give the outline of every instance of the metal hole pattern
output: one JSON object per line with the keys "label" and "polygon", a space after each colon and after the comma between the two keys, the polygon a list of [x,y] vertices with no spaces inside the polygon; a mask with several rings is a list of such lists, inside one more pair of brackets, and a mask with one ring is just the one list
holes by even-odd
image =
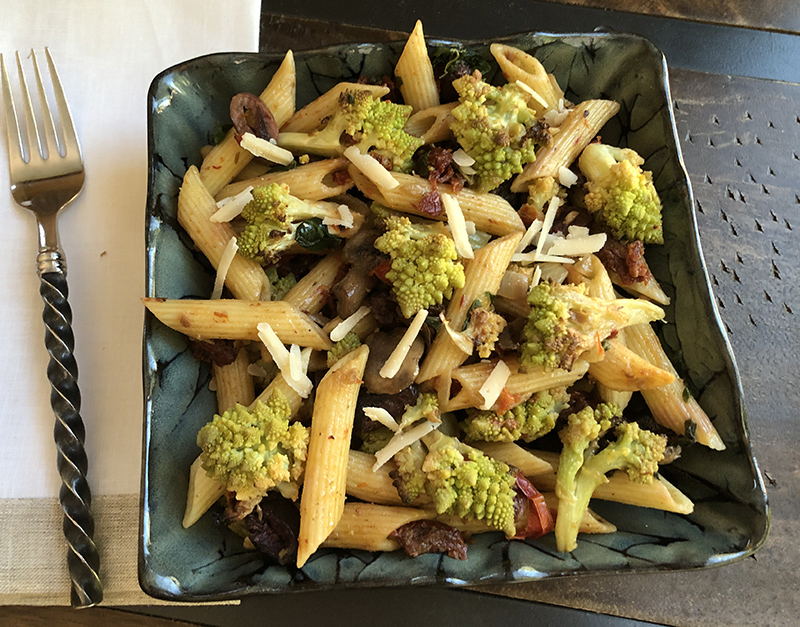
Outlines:
{"label": "metal hole pattern", "polygon": [[[752,373],[758,381],[770,371],[780,380],[797,380],[800,371],[791,355],[799,346],[796,326],[800,320],[800,294],[796,274],[800,261],[797,238],[800,221],[800,121],[796,104],[800,99],[800,85],[680,71],[671,76],[675,114],[687,170],[691,173],[698,224],[705,258],[718,309],[747,381],[749,366],[757,364],[761,374]],[[775,354],[785,353],[787,359],[776,359]]]}

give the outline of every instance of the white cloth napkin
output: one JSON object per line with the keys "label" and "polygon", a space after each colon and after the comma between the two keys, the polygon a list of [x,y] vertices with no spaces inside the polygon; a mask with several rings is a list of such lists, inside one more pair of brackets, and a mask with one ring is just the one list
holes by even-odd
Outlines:
{"label": "white cloth napkin", "polygon": [[[62,249],[66,252],[84,422],[89,463],[89,480],[94,495],[136,495],[139,491],[142,432],[141,345],[143,308],[139,300],[144,290],[144,212],[146,193],[146,94],[153,76],[171,65],[209,52],[257,50],[260,0],[141,0],[133,2],[94,0],[18,0],[0,3],[0,50],[15,81],[14,50],[24,53],[49,47],[54,56],[82,146],[86,170],[86,184],[80,196],[59,218]],[[59,488],[46,367],[48,359],[43,342],[42,304],[35,270],[36,232],[33,216],[13,203],[9,189],[5,130],[0,145],[0,233],[0,318],[2,322],[0,372],[0,499],[4,505],[16,499],[53,498]],[[0,561],[0,594],[12,568]]]}

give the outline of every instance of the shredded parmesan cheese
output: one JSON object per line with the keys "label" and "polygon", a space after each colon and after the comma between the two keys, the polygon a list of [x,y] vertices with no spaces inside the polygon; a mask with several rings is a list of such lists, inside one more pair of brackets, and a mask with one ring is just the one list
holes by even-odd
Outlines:
{"label": "shredded parmesan cheese", "polygon": [[479,390],[479,393],[484,400],[484,402],[480,409],[488,410],[492,407],[499,397],[511,373],[507,364],[502,360],[500,360]]}
{"label": "shredded parmesan cheese", "polygon": [[399,185],[398,181],[376,160],[367,154],[362,154],[356,146],[351,146],[344,151],[344,156],[348,159],[368,178],[379,187],[386,189],[393,189]]}
{"label": "shredded parmesan cheese", "polygon": [[364,407],[363,410],[364,414],[369,418],[378,422],[395,432],[398,432],[399,426],[392,415],[385,409],[380,407]]}
{"label": "shredded parmesan cheese", "polygon": [[428,314],[427,310],[423,309],[418,312],[414,318],[400,341],[379,372],[379,375],[384,378],[391,378],[395,376],[399,370],[412,345],[423,325]]}
{"label": "shredded parmesan cheese", "polygon": [[264,158],[272,162],[284,165],[288,165],[293,162],[294,156],[290,151],[280,147],[264,139],[257,137],[251,133],[244,133],[240,142],[240,146],[255,156]]}
{"label": "shredded parmesan cheese", "polygon": [[537,265],[534,271],[531,281],[531,287],[537,286],[541,280],[542,272],[541,266]]}
{"label": "shredded parmesan cheese", "polygon": [[211,296],[211,300],[217,300],[221,298],[224,282],[231,264],[238,250],[237,239],[234,235],[228,242],[223,252],[218,266],[214,285]]}
{"label": "shredded parmesan cheese", "polygon": [[463,149],[460,148],[452,154],[453,160],[457,165],[462,166],[471,166],[475,164],[475,159],[466,153]]}
{"label": "shredded parmesan cheese", "polygon": [[218,210],[209,217],[210,221],[217,223],[228,222],[239,215],[243,209],[245,205],[253,199],[252,192],[254,186],[248,186],[245,190],[231,197],[223,199],[217,203]]}
{"label": "shredded parmesan cheese", "polygon": [[577,182],[578,178],[576,174],[569,169],[563,166],[560,166],[558,172],[558,176],[560,184],[565,187],[569,188]]}
{"label": "shredded parmesan cheese", "polygon": [[549,106],[546,100],[532,88],[521,80],[516,80],[516,85],[532,97],[537,103],[546,108]]}
{"label": "shredded parmesan cheese", "polygon": [[547,251],[547,255],[581,256],[599,251],[605,244],[607,237],[606,233],[599,233],[580,237],[569,237],[554,241]]}
{"label": "shredded parmesan cheese", "polygon": [[447,216],[449,226],[453,235],[456,250],[460,257],[467,259],[474,259],[474,253],[469,241],[465,219],[457,199],[449,194],[443,193],[439,194]]}
{"label": "shredded parmesan cheese", "polygon": [[337,209],[339,217],[325,216],[322,220],[323,225],[330,226],[337,226],[345,228],[353,228],[354,224],[354,220],[353,215],[349,208],[344,204],[340,204]]}
{"label": "shredded parmesan cheese", "polygon": [[332,342],[337,342],[343,339],[363,318],[369,314],[371,310],[368,306],[361,306],[357,311],[333,328],[330,333],[330,338]]}
{"label": "shredded parmesan cheese", "polygon": [[265,322],[257,325],[258,336],[264,344],[287,382],[301,397],[306,398],[309,396],[313,388],[313,384],[305,373],[302,361],[300,363],[299,376],[293,376],[293,371],[297,372],[297,362],[295,361],[294,368],[291,362],[290,351],[285,347],[269,324]]}
{"label": "shredded parmesan cheese", "polygon": [[294,380],[299,380],[303,375],[301,354],[299,345],[291,344],[289,352],[289,365],[291,377]]}
{"label": "shredded parmesan cheese", "polygon": [[514,262],[531,264],[530,263],[546,262],[561,263],[566,263],[570,264],[574,263],[574,259],[567,257],[557,256],[546,254],[538,254],[533,252],[531,253],[521,253],[512,255],[511,261]]}
{"label": "shredded parmesan cheese", "polygon": [[401,450],[419,440],[439,427],[441,422],[436,423],[428,421],[425,421],[420,424],[410,429],[399,432],[394,435],[386,445],[386,446],[376,453],[376,462],[373,467],[373,472],[376,472],[397,453]]}
{"label": "shredded parmesan cheese", "polygon": [[517,246],[515,253],[522,253],[531,243],[536,234],[542,229],[543,223],[541,220],[535,219],[531,224]]}
{"label": "shredded parmesan cheese", "polygon": [[543,251],[544,244],[555,219],[558,208],[562,200],[555,195],[550,201],[547,209],[534,256],[534,261],[537,260]]}

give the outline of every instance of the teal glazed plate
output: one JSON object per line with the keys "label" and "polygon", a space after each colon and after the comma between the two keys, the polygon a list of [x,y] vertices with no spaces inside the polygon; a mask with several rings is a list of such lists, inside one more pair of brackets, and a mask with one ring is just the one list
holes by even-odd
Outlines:
{"label": "teal glazed plate", "polygon": [[[340,587],[525,581],[554,576],[695,569],[732,562],[752,554],[767,538],[769,519],[765,490],[750,448],[737,369],[712,296],[700,246],[691,191],[677,139],[664,56],[651,43],[637,36],[608,33],[565,35],[523,34],[497,40],[533,53],[555,75],[571,102],[604,97],[621,103],[620,113],[602,129],[604,142],[633,148],[645,158],[663,200],[665,246],[648,247],[648,262],[673,303],[667,310],[668,324],[659,326],[663,344],[689,387],[713,421],[728,448],[720,453],[694,445],[662,473],[695,502],[695,512],[687,516],[593,500],[593,509],[618,527],[616,534],[581,536],[576,551],[559,555],[552,535],[533,541],[508,541],[499,533],[476,535],[466,562],[432,554],[413,559],[400,552],[386,553],[327,549],[318,551],[302,569],[269,565],[255,552],[243,550],[241,539],[216,523],[210,512],[187,531],[181,526],[191,462],[197,457],[196,434],[217,410],[208,367],[193,360],[188,340],[146,314],[143,357],[145,412],[139,577],[144,592],[171,601],[222,600],[260,593]],[[229,121],[229,100],[238,92],[260,93],[282,60],[281,56],[231,53],[205,56],[168,69],[154,79],[148,95],[149,173],[146,231],[146,296],[173,298],[209,298],[215,272],[176,222],[177,190],[189,165],[201,165],[200,148],[209,143],[216,125]],[[297,54],[298,109],[341,80],[354,81],[360,76],[391,75],[402,48],[401,43],[345,45]],[[487,43],[466,43],[469,47],[491,60]]]}

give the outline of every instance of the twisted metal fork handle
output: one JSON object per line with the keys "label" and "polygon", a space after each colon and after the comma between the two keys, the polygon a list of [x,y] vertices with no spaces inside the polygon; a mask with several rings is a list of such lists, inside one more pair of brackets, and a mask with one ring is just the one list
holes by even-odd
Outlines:
{"label": "twisted metal fork handle", "polygon": [[56,418],[54,436],[57,449],[57,464],[62,483],[59,497],[64,514],[63,531],[67,545],[67,562],[72,584],[71,593],[71,605],[77,608],[90,607],[102,601],[103,591],[99,576],[99,556],[93,539],[94,521],[91,511],[91,493],[86,477],[88,463],[84,446],[85,430],[80,413],[81,399],[77,381],[78,373],[74,352],[74,337],[72,327],[72,313],[68,301],[68,286],[63,263],[44,263],[39,259],[40,293],[44,302],[45,344],[50,357],[47,373],[51,386],[51,405]]}

